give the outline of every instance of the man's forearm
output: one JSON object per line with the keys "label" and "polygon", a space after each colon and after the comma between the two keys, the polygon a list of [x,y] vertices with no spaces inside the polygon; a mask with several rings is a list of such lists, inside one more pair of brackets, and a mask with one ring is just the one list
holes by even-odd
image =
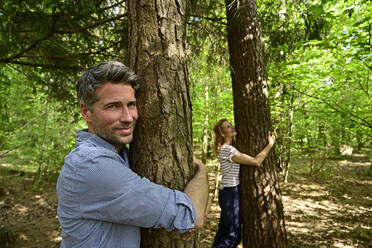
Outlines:
{"label": "man's forearm", "polygon": [[202,227],[204,223],[204,217],[206,209],[208,202],[209,191],[208,182],[208,171],[207,167],[203,165],[204,166],[199,166],[199,168],[192,180],[187,184],[183,192],[188,195],[192,202],[196,211],[197,219],[195,225],[195,229]]}

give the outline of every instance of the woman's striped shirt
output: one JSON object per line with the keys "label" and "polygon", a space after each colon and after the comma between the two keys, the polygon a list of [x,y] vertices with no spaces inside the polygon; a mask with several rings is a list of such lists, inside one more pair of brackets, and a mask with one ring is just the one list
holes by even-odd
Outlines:
{"label": "woman's striped shirt", "polygon": [[234,147],[230,145],[225,145],[225,144],[221,146],[219,156],[220,168],[222,173],[222,177],[221,188],[226,187],[232,187],[236,186],[240,184],[239,178],[240,166],[239,164],[232,161],[232,157],[238,150]]}

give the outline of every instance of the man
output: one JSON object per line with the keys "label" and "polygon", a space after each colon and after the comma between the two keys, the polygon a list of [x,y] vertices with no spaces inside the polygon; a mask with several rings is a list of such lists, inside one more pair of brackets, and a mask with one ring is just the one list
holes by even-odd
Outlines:
{"label": "man", "polygon": [[62,240],[61,247],[88,247],[129,248],[140,247],[140,227],[155,228],[164,228],[169,231],[174,230],[182,232],[199,228],[203,225],[208,196],[207,167],[194,158],[194,163],[198,169],[194,177],[186,186],[183,192],[172,190],[163,186],[152,183],[148,179],[140,177],[129,168],[128,151],[125,145],[131,142],[135,125],[138,115],[136,105],[135,91],[138,87],[138,79],[134,72],[118,62],[113,61],[100,64],[87,70],[82,74],[77,83],[77,92],[82,116],[87,123],[89,129],[77,131],[76,148],[67,155],[57,182],[58,206],[58,216],[62,229]]}

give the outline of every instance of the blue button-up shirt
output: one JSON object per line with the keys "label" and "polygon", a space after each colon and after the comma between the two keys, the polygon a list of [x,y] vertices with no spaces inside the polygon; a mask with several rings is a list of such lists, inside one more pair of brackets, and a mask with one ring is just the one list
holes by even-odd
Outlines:
{"label": "blue button-up shirt", "polygon": [[94,134],[83,130],[77,132],[76,148],[69,153],[66,157],[57,182],[58,206],[58,216],[62,229],[62,240],[61,247],[65,248],[80,247],[92,248],[96,247],[119,248],[136,248],[140,246],[140,227],[153,228],[164,228],[169,231],[174,230],[184,232],[193,228],[196,217],[194,206],[188,196],[182,192],[165,187],[151,182],[147,179],[139,176],[129,168],[127,150],[124,146],[120,154],[115,151],[115,147]]}

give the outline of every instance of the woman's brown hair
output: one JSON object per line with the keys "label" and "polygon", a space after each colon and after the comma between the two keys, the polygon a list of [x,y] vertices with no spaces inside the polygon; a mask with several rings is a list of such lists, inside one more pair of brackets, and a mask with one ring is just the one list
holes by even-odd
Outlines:
{"label": "woman's brown hair", "polygon": [[224,137],[222,135],[222,123],[224,123],[224,122],[229,120],[225,119],[220,119],[215,125],[213,129],[214,133],[215,133],[215,137],[213,147],[213,151],[217,156],[219,153],[220,148],[224,141]]}

